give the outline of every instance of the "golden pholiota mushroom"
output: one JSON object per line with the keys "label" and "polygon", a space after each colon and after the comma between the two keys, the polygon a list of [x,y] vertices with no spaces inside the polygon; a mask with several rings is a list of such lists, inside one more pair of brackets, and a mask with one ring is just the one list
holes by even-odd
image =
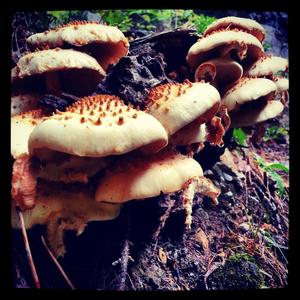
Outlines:
{"label": "golden pholiota mushroom", "polygon": [[[209,131],[209,127],[205,124],[210,123],[215,116],[219,109],[220,103],[220,95],[216,88],[208,83],[200,82],[193,83],[186,81],[182,83],[160,85],[150,90],[146,103],[146,112],[158,119],[165,128],[169,135],[170,141],[173,145],[190,145],[198,142],[202,147],[204,142],[208,140]],[[218,134],[224,136],[224,129],[220,123]]]}
{"label": "golden pholiota mushroom", "polygon": [[166,149],[154,155],[144,157],[130,156],[120,159],[99,181],[95,196],[96,201],[112,203],[122,203],[133,200],[140,200],[159,196],[161,193],[166,194],[182,191],[182,204],[186,211],[186,219],[185,224],[190,228],[192,219],[191,215],[194,196],[197,191],[211,198],[214,203],[218,203],[217,198],[221,192],[212,184],[210,180],[204,177],[202,169],[199,163],[191,157],[185,156],[169,149]]}
{"label": "golden pholiota mushroom", "polygon": [[224,57],[232,58],[240,63],[243,68],[253,64],[253,62],[258,60],[263,55],[264,51],[263,46],[257,38],[246,32],[235,29],[221,29],[223,30],[216,31],[206,36],[199,39],[188,51],[186,59],[188,64],[193,71],[202,63],[210,59]]}
{"label": "golden pholiota mushroom", "polygon": [[105,71],[109,66],[117,63],[123,56],[127,55],[129,47],[129,43],[125,36],[117,27],[101,24],[95,22],[81,21],[74,21],[72,22],[41,33],[37,33],[32,35],[27,38],[27,43],[31,49],[42,47],[57,48],[55,47],[66,48],[73,48],[79,51],[87,52],[96,59]]}
{"label": "golden pholiota mushroom", "polygon": [[[121,204],[100,203],[95,201],[93,192],[91,188],[87,186],[65,185],[57,183],[47,182],[40,181],[37,186],[37,190],[35,200],[35,206],[22,212],[26,229],[30,229],[37,225],[46,225],[47,239],[51,249],[57,257],[65,255],[65,248],[63,239],[65,230],[75,230],[78,235],[83,232],[87,223],[94,221],[102,221],[111,220],[117,218],[120,212]],[[14,203],[12,203],[12,209],[11,222],[13,228],[18,229],[21,227]]]}
{"label": "golden pholiota mushroom", "polygon": [[259,23],[254,20],[248,18],[244,18],[232,16],[228,16],[228,17],[221,18],[216,20],[207,27],[203,34],[205,36],[211,34],[216,31],[223,29],[236,29],[247,32],[248,33],[254,36],[262,43],[265,37],[265,29]]}
{"label": "golden pholiota mushroom", "polygon": [[198,66],[195,72],[194,77],[195,82],[203,81],[208,82],[217,88],[221,95],[227,86],[238,80],[242,77],[243,73],[243,69],[241,65],[237,62],[230,58],[216,58],[204,62]]}
{"label": "golden pholiota mushroom", "polygon": [[267,120],[276,117],[282,112],[284,107],[280,101],[275,100],[277,88],[276,84],[272,80],[264,78],[242,78],[239,82],[234,85],[231,89],[226,92],[222,99],[222,104],[226,106],[229,112],[231,120],[231,127],[244,127],[253,125]]}

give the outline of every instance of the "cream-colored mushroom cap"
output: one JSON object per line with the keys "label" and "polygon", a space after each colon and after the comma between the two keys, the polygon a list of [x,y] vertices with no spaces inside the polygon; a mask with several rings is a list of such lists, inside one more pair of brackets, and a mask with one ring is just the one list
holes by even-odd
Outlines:
{"label": "cream-colored mushroom cap", "polygon": [[40,99],[43,96],[37,93],[32,93],[30,94],[21,94],[14,96],[11,97],[11,116],[14,116],[31,110],[36,109],[38,105],[37,104]]}
{"label": "cream-colored mushroom cap", "polygon": [[204,36],[208,35],[215,31],[222,29],[237,29],[245,31],[253,35],[254,36],[261,42],[264,40],[265,36],[265,30],[262,25],[261,25],[256,21],[252,19],[232,16],[222,18],[218,19],[209,25],[204,32]]}
{"label": "cream-colored mushroom cap", "polygon": [[273,92],[275,92],[277,88],[275,83],[271,80],[264,78],[243,78],[234,85],[231,89],[226,92],[221,101],[221,103],[227,107],[228,111],[237,110],[242,105],[246,103],[257,99],[261,97],[266,96]]}
{"label": "cream-colored mushroom cap", "polygon": [[268,76],[273,75],[280,71],[286,71],[288,68],[288,59],[276,56],[275,56],[266,55],[262,57],[256,62],[254,64],[247,72],[246,75],[252,77]]}
{"label": "cream-colored mushroom cap", "polygon": [[234,128],[251,126],[257,123],[263,122],[269,119],[275,118],[276,117],[283,111],[284,107],[284,106],[280,101],[274,100],[270,100],[272,101],[262,102],[262,104],[252,108],[251,110],[242,109],[239,111],[235,112],[230,115],[231,117],[231,127]]}
{"label": "cream-colored mushroom cap", "polygon": [[85,53],[69,49],[61,49],[57,48],[55,49],[41,50],[26,54],[20,58],[16,67],[12,69],[11,73],[12,89],[13,92],[19,91],[23,92],[24,89],[33,91],[46,92],[50,85],[53,90],[53,85],[58,86],[58,88],[75,95],[83,96],[93,92],[99,82],[106,76],[105,72],[96,60],[91,56]]}
{"label": "cream-colored mushroom cap", "polygon": [[[28,209],[23,212],[24,221],[26,229],[30,229],[36,225],[45,225],[55,221],[56,216],[59,217],[69,217],[76,216],[82,218],[84,222],[109,220],[114,219],[119,215],[121,205],[95,202],[93,193],[88,189],[70,187],[66,188],[55,188],[55,184],[47,182],[48,183],[38,184],[37,193],[35,200],[35,207],[32,209]],[[18,216],[15,212],[15,208],[12,206],[12,228],[20,228],[20,224]]]}
{"label": "cream-colored mushroom cap", "polygon": [[220,103],[220,95],[217,89],[210,84],[201,82],[193,83],[187,81],[180,84],[166,84],[155,87],[150,92],[147,99],[147,112],[159,120],[166,129],[169,135],[171,135],[185,126],[189,124],[201,116],[204,121],[212,118],[217,111]]}
{"label": "cream-colored mushroom cap", "polygon": [[111,155],[120,155],[141,148],[150,152],[154,152],[158,151],[168,143],[167,133],[159,121],[152,116],[144,112],[125,105],[123,101],[117,97],[110,95],[96,95],[83,98],[67,108],[65,112],[57,113],[38,125],[30,135],[29,144],[29,154],[38,156],[53,151],[57,151],[79,156],[96,157],[103,157]]}
{"label": "cream-colored mushroom cap", "polygon": [[[66,252],[64,244],[64,234],[65,230],[75,230],[78,235],[82,233],[89,222],[98,221],[103,221],[112,220],[118,217],[121,208],[121,204],[101,203],[95,201],[93,193],[88,187],[64,185],[60,186],[49,182],[39,182],[36,195],[34,208],[25,210],[22,213],[26,230],[38,225],[46,225],[47,241],[51,250],[56,257],[63,256]],[[12,203],[11,218],[11,222],[12,228],[19,229],[21,228],[19,217],[13,204]]]}
{"label": "cream-colored mushroom cap", "polygon": [[15,160],[16,159],[23,154],[28,154],[28,143],[29,137],[31,133],[38,123],[42,122],[46,118],[42,111],[40,109],[34,110],[18,115],[11,117],[11,154]]}
{"label": "cream-colored mushroom cap", "polygon": [[197,161],[190,157],[185,156],[181,154],[166,151],[162,151],[154,155],[143,157],[134,157],[121,160],[116,167],[106,174],[100,181],[95,194],[96,201],[100,201],[116,203],[120,203],[135,199],[142,199],[157,196],[161,193],[168,193],[180,191],[188,180],[194,177],[203,176],[203,172],[201,167]]}
{"label": "cream-colored mushroom cap", "polygon": [[218,58],[210,60],[205,62],[198,66],[195,72],[194,78],[196,82],[203,80],[207,81],[208,76],[208,82],[212,82],[215,80],[217,83],[217,85],[224,85],[229,83],[234,82],[239,79],[240,79],[243,73],[243,69],[241,65],[232,59],[228,58]]}
{"label": "cream-colored mushroom cap", "polygon": [[277,76],[279,77],[274,77],[273,80],[277,87],[277,91],[280,92],[289,90],[289,80],[287,78],[281,77]]}
{"label": "cream-colored mushroom cap", "polygon": [[79,21],[74,21],[63,26],[40,33],[35,34],[27,38],[28,45],[33,49],[37,47],[42,47],[47,46],[51,48],[59,47],[64,48],[65,46],[72,45],[78,50],[88,52],[97,59],[101,66],[106,70],[109,65],[117,63],[121,57],[127,55],[129,46],[129,42],[121,31],[116,27],[93,22]]}
{"label": "cream-colored mushroom cap", "polygon": [[237,30],[220,30],[213,33],[205,37],[199,39],[189,50],[186,59],[189,66],[194,70],[203,62],[210,59],[220,57],[224,57],[229,56],[232,50],[236,51],[238,56],[241,61],[246,58],[249,59],[256,60],[263,55],[264,50],[262,45],[258,39],[249,33]]}

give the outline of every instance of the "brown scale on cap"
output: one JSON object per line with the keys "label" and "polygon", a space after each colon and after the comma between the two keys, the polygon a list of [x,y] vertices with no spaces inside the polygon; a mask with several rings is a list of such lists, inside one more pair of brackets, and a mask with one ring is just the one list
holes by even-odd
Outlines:
{"label": "brown scale on cap", "polygon": [[153,88],[150,92],[146,101],[146,105],[148,108],[154,105],[154,107],[158,109],[161,105],[156,101],[168,101],[170,98],[179,96],[186,93],[186,90],[191,87],[192,87],[193,83],[188,80],[186,80],[182,83],[169,83]]}
{"label": "brown scale on cap", "polygon": [[[73,25],[74,29],[78,29],[78,24],[79,25],[92,24],[100,24],[100,22],[96,21],[77,20],[73,21],[72,21],[68,23],[60,25],[54,28],[53,30],[56,31],[62,28],[68,27],[72,27]],[[75,28],[76,26],[77,28]]]}

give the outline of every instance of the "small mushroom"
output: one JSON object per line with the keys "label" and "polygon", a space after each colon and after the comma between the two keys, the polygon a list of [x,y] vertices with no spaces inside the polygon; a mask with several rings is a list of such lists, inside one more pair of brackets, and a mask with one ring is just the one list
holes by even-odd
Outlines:
{"label": "small mushroom", "polygon": [[242,107],[240,111],[234,112],[230,115],[231,119],[231,127],[234,128],[251,126],[255,124],[260,123],[273,118],[277,117],[284,109],[284,105],[280,101],[274,100],[269,101],[260,103],[261,104],[249,109],[243,109]]}
{"label": "small mushroom", "polygon": [[251,65],[263,55],[264,51],[263,46],[257,38],[246,32],[235,29],[233,30],[222,29],[204,37],[199,39],[189,50],[186,59],[188,64],[193,71],[202,63],[210,59],[224,57],[228,57],[238,61],[243,67],[246,66]]}
{"label": "small mushroom", "polygon": [[275,99],[277,88],[276,84],[272,80],[264,78],[242,78],[239,82],[228,91],[221,100],[223,105],[227,107],[230,114],[232,128],[250,126],[265,121],[278,115],[282,112],[283,106],[281,102],[276,100]]}
{"label": "small mushroom", "polygon": [[235,84],[232,88],[228,90],[221,100],[222,104],[226,106],[229,112],[239,110],[241,106],[246,104],[250,102],[256,102],[261,101],[268,100],[268,98],[272,97],[275,92],[277,88],[273,81],[265,78],[247,78],[243,77],[240,81]]}
{"label": "small mushroom", "polygon": [[27,43],[31,49],[35,49],[37,47],[45,47],[54,48],[58,47],[63,48],[70,48],[70,46],[79,51],[86,52],[95,57],[104,70],[107,70],[108,66],[112,64],[116,64],[123,56],[127,55],[129,47],[128,41],[122,32],[117,27],[101,24],[95,22],[79,21],[74,21],[72,22],[50,30],[32,35],[27,38]]}
{"label": "small mushroom", "polygon": [[254,36],[261,42],[264,40],[265,36],[265,29],[256,21],[248,18],[244,18],[232,16],[222,18],[218,19],[209,25],[204,32],[204,36],[211,34],[216,31],[223,29],[236,29],[241,30],[253,35]]}
{"label": "small mushroom", "polygon": [[205,62],[198,66],[195,72],[194,78],[196,82],[202,81],[208,82],[215,86],[219,91],[222,95],[222,90],[228,85],[233,83],[241,78],[243,73],[243,69],[241,65],[235,61],[229,58],[217,58]]}
{"label": "small mushroom", "polygon": [[184,83],[178,84],[166,84],[157,86],[151,90],[146,101],[147,104],[146,111],[147,112],[157,118],[166,129],[169,135],[170,136],[197,119],[201,117],[203,123],[211,119],[215,115],[218,110],[220,102],[220,95],[216,88],[207,83],[200,82],[192,83],[186,80]]}
{"label": "small mushroom", "polygon": [[286,72],[288,69],[288,60],[284,58],[276,56],[268,55],[264,55],[257,61],[253,64],[249,70],[245,72],[245,76],[252,77],[257,77],[270,76],[274,75],[279,72]]}
{"label": "small mushroom", "polygon": [[21,57],[15,68],[11,71],[12,79],[12,90],[14,94],[21,94],[27,92],[51,93],[58,94],[62,91],[79,96],[83,96],[92,93],[98,84],[104,77],[106,75],[104,71],[94,58],[84,53],[72,50],[59,49],[42,50],[31,53],[28,53]]}

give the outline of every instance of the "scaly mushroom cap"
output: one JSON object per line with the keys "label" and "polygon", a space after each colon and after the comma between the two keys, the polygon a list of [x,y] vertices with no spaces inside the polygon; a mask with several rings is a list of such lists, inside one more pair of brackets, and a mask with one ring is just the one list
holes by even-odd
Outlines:
{"label": "scaly mushroom cap", "polygon": [[120,203],[135,199],[143,199],[157,196],[161,193],[169,193],[179,191],[183,188],[185,183],[190,179],[194,177],[203,176],[203,172],[201,167],[197,161],[192,158],[174,152],[166,151],[162,151],[154,155],[145,157],[138,157],[124,158],[117,163],[116,167],[109,172],[100,180],[95,196],[96,201],[100,201],[116,203]]}
{"label": "scaly mushroom cap", "polygon": [[242,62],[246,57],[249,64],[251,60],[255,61],[263,55],[264,50],[262,45],[258,39],[249,33],[237,30],[220,30],[213,33],[205,37],[199,39],[189,50],[186,59],[189,66],[194,70],[203,62],[210,59],[218,57],[225,57],[230,55],[230,52],[234,51],[237,52],[238,57]]}
{"label": "scaly mushroom cap", "polygon": [[[47,78],[52,78],[52,84],[59,84],[62,90],[81,96],[94,92],[94,90],[99,82],[106,76],[105,72],[95,59],[88,54],[69,49],[57,49],[42,50],[26,54],[20,58],[16,67],[12,69],[11,73],[12,87],[12,91],[16,93],[20,92],[29,91],[43,92],[47,91],[47,84],[49,85]],[[60,81],[58,83],[54,81]]]}
{"label": "scaly mushroom cap", "polygon": [[27,42],[30,48],[34,49],[37,47],[43,47],[47,46],[51,48],[59,47],[63,48],[69,45],[75,46],[77,50],[81,51],[88,52],[97,59],[102,67],[106,70],[109,65],[117,63],[120,59],[128,53],[129,44],[123,33],[116,27],[100,24],[94,22],[80,21],[75,21],[42,33],[38,33],[28,37]]}
{"label": "scaly mushroom cap", "polygon": [[209,25],[204,32],[204,36],[206,36],[218,30],[223,29],[236,29],[245,31],[254,36],[261,42],[264,40],[265,36],[265,30],[259,23],[254,20],[248,18],[244,18],[232,16],[222,18],[218,19]]}
{"label": "scaly mushroom cap", "polygon": [[209,84],[201,82],[193,83],[187,81],[180,84],[166,84],[155,87],[150,92],[147,99],[147,106],[146,111],[159,120],[166,129],[169,135],[171,135],[185,126],[202,116],[203,121],[209,120],[214,116],[218,109],[220,102],[220,95],[216,88]]}
{"label": "scaly mushroom cap", "polygon": [[283,110],[284,109],[284,105],[279,101],[275,100],[271,100],[266,102],[262,102],[261,105],[258,105],[250,110],[242,109],[236,112],[234,112],[230,115],[231,119],[231,128],[235,128],[251,126],[257,123],[263,122],[269,119],[271,119],[277,117]]}
{"label": "scaly mushroom cap", "polygon": [[37,108],[37,104],[40,99],[43,96],[37,93],[32,93],[30,94],[21,94],[14,96],[11,97],[11,116],[15,116],[20,114]]}
{"label": "scaly mushroom cap", "polygon": [[245,78],[243,77],[240,81],[236,83],[233,87],[226,92],[221,101],[222,105],[225,105],[229,111],[238,110],[240,106],[246,103],[251,101],[256,100],[261,97],[270,95],[271,93],[276,91],[277,88],[275,83],[271,80],[264,78]]}
{"label": "scaly mushroom cap", "polygon": [[83,98],[67,108],[66,112],[60,112],[50,117],[44,122],[38,125],[31,134],[29,141],[29,154],[38,156],[42,153],[48,153],[52,150],[79,156],[96,157],[103,157],[111,155],[118,155],[126,153],[142,147],[144,151],[154,152],[158,151],[168,143],[168,139],[167,134],[160,122],[150,115],[126,105],[120,98],[110,95],[96,95]]}
{"label": "scaly mushroom cap", "polygon": [[265,55],[262,57],[256,62],[254,64],[246,73],[247,76],[252,77],[270,76],[275,74],[280,71],[286,71],[288,68],[288,60],[284,58],[275,56],[267,55]]}
{"label": "scaly mushroom cap", "polygon": [[42,110],[38,109],[39,110],[34,110],[11,117],[11,154],[15,160],[16,159],[23,154],[28,154],[28,143],[29,137],[34,128],[41,122],[46,119],[45,115],[43,114]]}
{"label": "scaly mushroom cap", "polygon": [[228,84],[232,83],[240,79],[243,73],[243,69],[241,65],[235,61],[229,58],[217,58],[205,62],[199,65],[195,72],[194,78],[196,82],[203,80],[206,82],[216,82],[217,87],[224,86]]}
{"label": "scaly mushroom cap", "polygon": [[278,76],[274,77],[273,76],[273,80],[277,87],[277,91],[279,92],[288,91],[289,89],[289,80],[286,78]]}

